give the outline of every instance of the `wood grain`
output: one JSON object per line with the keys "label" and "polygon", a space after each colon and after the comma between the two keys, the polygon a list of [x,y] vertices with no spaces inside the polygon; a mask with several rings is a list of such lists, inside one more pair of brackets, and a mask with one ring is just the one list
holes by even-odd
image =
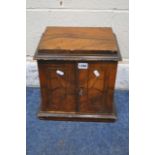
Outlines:
{"label": "wood grain", "polygon": [[[114,92],[117,67],[118,60],[121,58],[115,36],[114,36],[111,28],[90,28],[52,27],[48,27],[41,38],[35,58],[37,59],[38,65],[40,82],[41,92],[41,104],[40,111],[38,115],[39,118],[49,120],[64,120],[87,121],[116,121],[116,114],[114,106]],[[87,67],[85,68],[79,68],[79,63],[85,63]]]}
{"label": "wood grain", "polygon": [[[110,117],[115,116],[115,112],[113,106],[114,100],[113,96],[114,92],[115,79],[117,63],[115,62],[88,62],[88,69],[78,69],[78,63],[82,62],[54,61],[43,61],[38,61],[39,66],[40,78],[40,82],[42,97],[41,110],[43,113],[47,111],[50,115],[56,117],[49,111],[60,113],[66,113],[65,117],[70,116],[70,114],[75,113],[82,116],[85,114],[90,114],[93,118],[93,115],[100,115],[100,119],[105,117],[106,120],[108,115]],[[57,70],[65,72],[63,76],[57,75]],[[99,74],[99,76],[95,76],[94,71],[97,71]],[[76,119],[74,120],[78,120],[75,115],[72,117]],[[87,118],[86,120],[91,120]],[[42,116],[38,115],[42,118]]]}
{"label": "wood grain", "polygon": [[95,28],[77,27],[47,27],[43,35],[40,43],[38,47],[38,50],[41,52],[47,52],[47,51],[52,53],[53,52],[80,52],[81,50],[84,52],[96,51],[101,52],[116,52],[118,51],[113,33],[111,28]]}

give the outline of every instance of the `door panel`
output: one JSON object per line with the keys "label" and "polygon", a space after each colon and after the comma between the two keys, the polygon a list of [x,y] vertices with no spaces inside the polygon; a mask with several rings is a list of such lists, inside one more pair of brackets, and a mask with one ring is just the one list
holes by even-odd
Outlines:
{"label": "door panel", "polygon": [[66,63],[62,64],[48,64],[46,67],[47,88],[47,94],[48,102],[47,109],[50,111],[63,111],[70,112],[75,111],[76,107],[75,88],[75,73],[74,64],[70,63]]}
{"label": "door panel", "polygon": [[77,62],[58,62],[56,63],[52,62],[47,63],[39,63],[39,70],[41,90],[41,95],[43,96],[42,105],[42,110],[53,111],[71,112],[92,113],[103,113],[112,112],[112,107],[114,87],[116,72],[117,63],[112,64],[112,63],[93,62],[89,62],[87,66],[80,66],[83,68],[79,68]]}
{"label": "door panel", "polygon": [[98,63],[89,63],[88,68],[89,69],[80,69],[79,72],[79,98],[80,108],[80,112],[97,113],[103,112],[106,110],[105,99],[105,90],[106,84],[105,86],[106,69],[106,65]]}

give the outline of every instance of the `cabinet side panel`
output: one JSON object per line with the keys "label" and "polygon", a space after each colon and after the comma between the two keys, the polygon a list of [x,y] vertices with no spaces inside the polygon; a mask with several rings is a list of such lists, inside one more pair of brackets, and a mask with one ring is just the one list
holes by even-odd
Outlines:
{"label": "cabinet side panel", "polygon": [[115,89],[116,73],[117,71],[117,62],[112,62],[108,64],[108,89],[113,90]]}
{"label": "cabinet side panel", "polygon": [[110,62],[107,67],[107,82],[108,84],[106,94],[106,103],[108,108],[106,108],[110,110],[108,111],[114,112],[114,108],[113,106],[114,102],[114,98],[115,84],[116,78],[117,66],[117,62]]}
{"label": "cabinet side panel", "polygon": [[42,111],[47,110],[48,101],[47,92],[48,94],[47,89],[46,74],[46,69],[44,65],[39,61],[38,62],[38,67],[39,73],[40,85],[41,99],[41,107],[40,107]]}

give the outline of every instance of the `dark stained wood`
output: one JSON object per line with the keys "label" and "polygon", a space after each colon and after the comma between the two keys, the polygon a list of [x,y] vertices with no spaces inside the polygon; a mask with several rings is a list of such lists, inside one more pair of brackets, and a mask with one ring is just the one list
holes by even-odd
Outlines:
{"label": "dark stained wood", "polygon": [[[43,72],[42,76],[40,79],[41,86],[41,90],[44,89],[46,90],[42,93],[42,94],[46,93],[46,97],[45,97],[47,101],[46,105],[46,109],[56,111],[75,111],[76,107],[76,103],[75,105],[76,100],[75,93],[76,95],[75,78],[75,72],[73,63],[47,63],[41,62],[39,61],[40,68],[40,72]],[[58,74],[57,75],[57,71],[65,73],[64,74],[63,76],[62,76]],[[45,89],[44,86],[44,85],[46,85]],[[71,72],[72,74],[72,75],[70,74]]]}
{"label": "dark stained wood", "polygon": [[113,61],[117,61],[121,60],[121,58],[117,44],[117,42],[114,34],[113,33],[111,28],[105,27],[107,28],[103,28],[71,27],[47,27],[44,33],[43,34],[41,39],[34,57],[34,59],[39,60],[62,60],[73,61],[71,60],[79,61],[83,60],[98,61],[108,61],[112,60]]}
{"label": "dark stained wood", "polygon": [[39,111],[38,116],[40,119],[47,120],[65,121],[84,121],[93,122],[91,121],[96,122],[115,122],[117,119],[115,111],[113,114],[98,114],[86,113],[70,112],[71,113],[62,112],[48,111],[44,112],[46,111]]}
{"label": "dark stained wood", "polygon": [[[80,97],[80,112],[91,112],[96,113],[96,112],[100,113],[105,111],[106,110],[104,107],[105,103],[104,99],[105,100],[104,96],[105,90],[105,84],[104,80],[106,76],[106,64],[102,63],[89,63],[89,68],[86,70],[80,70],[79,77],[80,84],[80,88],[83,93]],[[99,75],[100,73],[99,77],[96,77],[94,73],[95,70]]]}
{"label": "dark stained wood", "polygon": [[39,53],[37,50],[34,57],[35,60],[56,60],[60,61],[58,60],[69,61],[120,61],[121,59],[120,53],[119,52],[115,54],[95,54],[95,51],[94,54],[89,53],[87,54],[82,53],[78,54],[77,53],[73,54],[54,54],[46,53],[42,54],[44,53]]}
{"label": "dark stained wood", "polygon": [[[111,28],[71,28],[50,27],[46,29],[41,40],[35,57],[38,61],[39,76],[40,80],[41,96],[41,106],[38,115],[39,119],[52,120],[59,120],[82,121],[99,121],[112,122],[116,120],[116,114],[114,106],[114,92],[118,58],[120,58],[120,54],[117,47],[115,38],[112,32]],[[89,41],[93,38],[97,40],[104,40],[101,45],[96,42]],[[81,63],[84,63],[84,68],[80,68]],[[57,48],[58,44],[62,48]],[[71,39],[69,43],[70,37]],[[46,39],[48,40],[46,43]]]}

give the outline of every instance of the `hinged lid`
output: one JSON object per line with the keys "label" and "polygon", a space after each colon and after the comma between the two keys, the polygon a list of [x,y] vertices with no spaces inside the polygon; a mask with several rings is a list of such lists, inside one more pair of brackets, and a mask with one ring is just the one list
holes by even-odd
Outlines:
{"label": "hinged lid", "polygon": [[115,36],[113,33],[111,28],[107,28],[83,27],[47,27],[44,33],[43,34],[37,49],[37,51],[34,57],[35,59],[40,60],[93,60],[113,60],[117,61],[121,59],[119,52]]}

